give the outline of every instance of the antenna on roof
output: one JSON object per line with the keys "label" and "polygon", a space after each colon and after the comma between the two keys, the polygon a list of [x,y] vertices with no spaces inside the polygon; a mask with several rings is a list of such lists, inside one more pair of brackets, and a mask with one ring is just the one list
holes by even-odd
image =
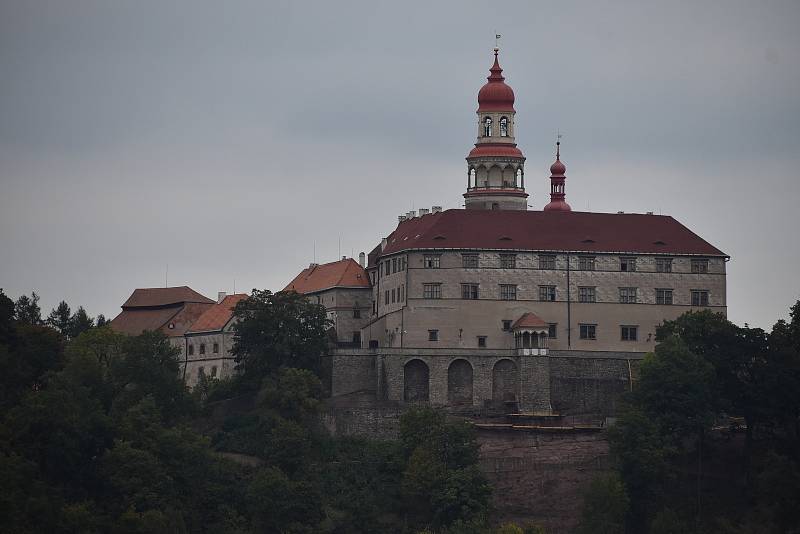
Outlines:
{"label": "antenna on roof", "polygon": [[338,239],[338,252],[337,256],[341,256],[341,236],[339,236]]}
{"label": "antenna on roof", "polygon": [[234,277],[233,282],[233,294],[236,294],[236,281]]}
{"label": "antenna on roof", "polygon": [[168,263],[166,263],[165,276],[165,288],[168,287]]}
{"label": "antenna on roof", "polygon": [[316,250],[315,239],[313,242],[313,262],[316,263]]}

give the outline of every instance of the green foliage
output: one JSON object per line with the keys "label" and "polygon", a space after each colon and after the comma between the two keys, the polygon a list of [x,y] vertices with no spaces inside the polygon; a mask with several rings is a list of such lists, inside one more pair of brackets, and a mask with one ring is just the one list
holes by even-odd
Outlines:
{"label": "green foliage", "polygon": [[35,325],[39,325],[43,324],[41,316],[41,309],[38,304],[40,297],[34,292],[32,292],[30,297],[23,295],[18,298],[15,304],[15,316],[17,321],[24,324]]}
{"label": "green foliage", "polygon": [[315,372],[319,370],[321,355],[326,347],[326,331],[330,323],[324,307],[310,302],[302,295],[292,292],[273,293],[267,290],[261,291],[254,289],[250,297],[239,302],[234,310],[234,316],[237,321],[233,328],[236,341],[232,351],[236,359],[238,369],[244,371],[246,383],[253,387],[258,386],[264,378],[281,367],[307,369]]}
{"label": "green foliage", "polygon": [[70,318],[67,332],[70,338],[75,338],[94,327],[94,320],[90,318],[85,310],[81,305],[78,309]]}
{"label": "green foliage", "polygon": [[61,301],[56,308],[53,309],[46,320],[46,324],[54,328],[64,335],[68,334],[72,313],[70,307],[65,301]]}
{"label": "green foliage", "polygon": [[629,507],[629,499],[624,485],[618,474],[611,473],[598,476],[594,478],[584,496],[584,500],[580,526],[578,530],[579,534],[624,534],[627,514]]}

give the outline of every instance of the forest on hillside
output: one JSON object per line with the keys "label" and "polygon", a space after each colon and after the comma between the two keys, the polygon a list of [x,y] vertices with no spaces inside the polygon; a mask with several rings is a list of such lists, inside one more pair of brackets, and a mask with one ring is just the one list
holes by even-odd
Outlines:
{"label": "forest on hillside", "polygon": [[[545,532],[535,525],[498,525],[491,504],[492,489],[478,467],[479,450],[472,425],[426,407],[409,410],[402,418],[397,441],[332,437],[320,426],[318,414],[326,395],[320,377],[320,355],[327,345],[325,309],[295,294],[257,291],[238,305],[235,354],[240,372],[233,380],[205,379],[191,392],[181,383],[179,357],[161,333],[121,336],[80,308],[75,312],[64,302],[43,320],[35,294],[12,300],[0,290],[0,481],[0,532],[134,533],[138,532],[528,534]],[[733,325],[723,317],[706,312],[688,314],[659,328],[657,349],[642,364],[639,378],[609,434],[615,469],[596,478],[585,491],[580,533],[800,533],[800,302],[791,309],[791,321],[779,321],[770,332]]]}

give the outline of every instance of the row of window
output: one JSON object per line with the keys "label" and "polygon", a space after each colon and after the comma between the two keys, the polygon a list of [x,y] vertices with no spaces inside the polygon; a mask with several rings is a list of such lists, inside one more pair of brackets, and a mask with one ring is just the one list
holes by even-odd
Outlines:
{"label": "row of window", "polygon": [[[199,354],[202,355],[206,354],[206,346],[204,342],[199,345]],[[219,343],[213,343],[212,348],[212,353],[217,354],[219,353]],[[188,348],[188,355],[194,355],[194,345],[189,343]]]}
{"label": "row of window", "polygon": [[[493,119],[488,116],[483,119],[483,133],[485,137],[491,137],[493,134],[493,127],[492,129]],[[507,137],[509,134],[508,125],[510,120],[506,117],[501,117],[499,121],[499,133],[501,137]]]}
{"label": "row of window", "polygon": [[385,276],[387,275],[406,270],[407,264],[406,256],[402,256],[383,261],[381,269],[381,275]]}
{"label": "row of window", "polygon": [[389,305],[391,301],[391,303],[399,302],[403,302],[405,297],[404,290],[404,284],[401,284],[399,288],[389,290],[385,290],[385,305]]}
{"label": "row of window", "polygon": [[[538,255],[538,268],[544,270],[556,270],[556,255]],[[623,256],[619,258],[621,272],[635,272],[637,268],[637,258],[632,256]],[[578,270],[594,271],[596,264],[596,256],[578,256]],[[697,274],[708,273],[709,259],[691,259],[691,272]],[[465,253],[462,257],[462,268],[480,268],[479,254]],[[516,269],[516,254],[500,254],[500,269]],[[673,258],[659,257],[656,261],[656,272],[671,273],[672,269]],[[423,264],[424,268],[441,268],[441,254],[436,254],[424,255]]]}
{"label": "row of window", "polygon": [[[638,341],[638,325],[620,325],[620,341]],[[597,324],[579,324],[579,338],[583,340],[597,340]],[[550,323],[548,326],[548,338],[556,340],[558,331],[557,327],[557,323]],[[428,342],[439,342],[439,329],[428,329]],[[486,347],[487,336],[477,336],[477,347]],[[502,322],[504,331],[511,331],[512,320],[503,320]]]}
{"label": "row of window", "polygon": [[[200,378],[205,376],[205,370],[203,366],[199,366],[197,372],[197,376],[199,381]],[[212,378],[216,378],[217,374],[217,366],[212,366],[210,372],[210,377]]]}
{"label": "row of window", "polygon": [[[638,287],[619,287],[619,303],[638,303]],[[441,283],[424,283],[423,288],[423,299],[442,299]],[[596,303],[596,287],[592,286],[582,287],[578,288],[578,302],[585,303]],[[469,300],[479,299],[479,284],[469,283],[461,283],[461,298]],[[691,306],[709,306],[709,290],[691,290]],[[556,285],[540,285],[539,290],[539,301],[557,301]],[[673,289],[667,289],[657,288],[656,293],[656,305],[673,305]],[[500,300],[517,300],[517,286],[512,284],[500,284]]]}

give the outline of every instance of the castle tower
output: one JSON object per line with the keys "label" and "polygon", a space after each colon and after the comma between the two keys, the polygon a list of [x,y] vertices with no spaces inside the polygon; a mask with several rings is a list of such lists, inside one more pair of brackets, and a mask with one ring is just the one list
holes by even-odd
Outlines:
{"label": "castle tower", "polygon": [[571,211],[571,207],[565,200],[565,175],[566,167],[560,160],[560,141],[556,142],[557,147],[556,160],[550,167],[551,177],[551,201],[544,207],[544,211]]}
{"label": "castle tower", "polygon": [[498,59],[498,48],[494,48],[495,57],[488,81],[478,92],[478,137],[475,146],[466,158],[468,166],[468,184],[467,191],[464,195],[466,209],[527,210],[527,195],[524,186],[524,164],[525,158],[515,142],[514,131],[515,127],[514,92],[505,82]]}

